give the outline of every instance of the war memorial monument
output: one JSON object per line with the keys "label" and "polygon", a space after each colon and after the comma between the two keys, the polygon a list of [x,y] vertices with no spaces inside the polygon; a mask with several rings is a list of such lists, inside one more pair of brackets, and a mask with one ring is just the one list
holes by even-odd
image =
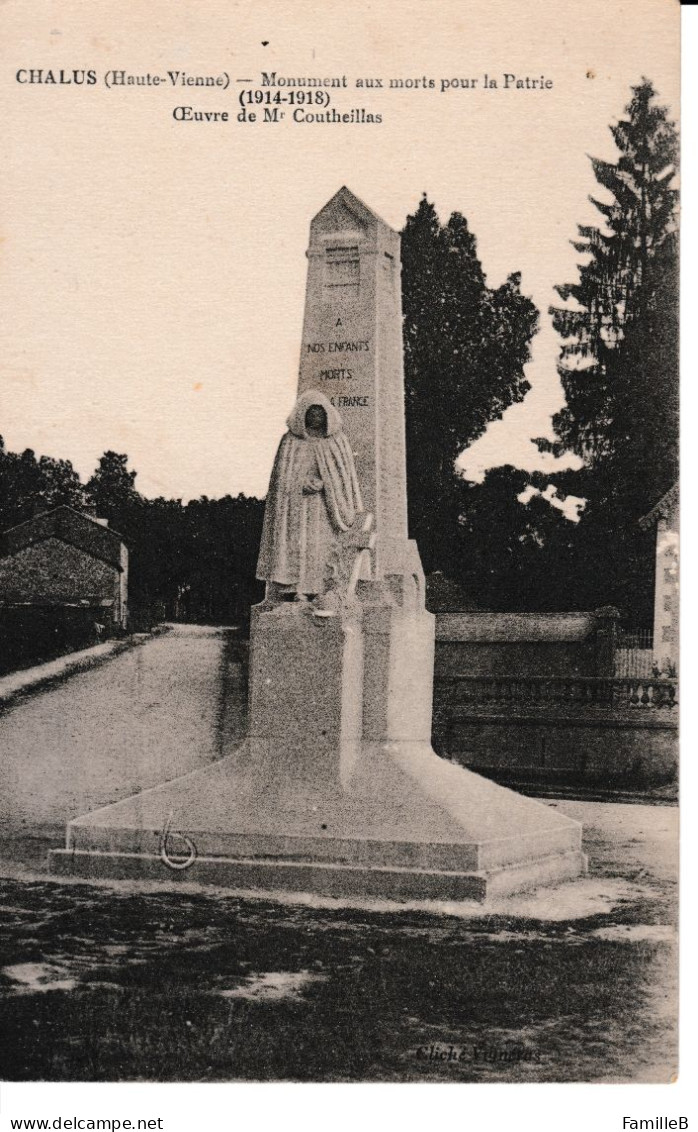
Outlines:
{"label": "war memorial monument", "polygon": [[71,821],[65,848],[50,852],[51,871],[67,875],[197,881],[233,888],[311,892],[330,896],[411,899],[478,899],[572,879],[584,872],[580,824],[438,756],[431,748],[434,617],[425,608],[424,577],[416,543],[408,538],[399,236],[345,187],[312,220],[297,400],[276,457],[268,497],[258,573],[266,582],[266,598],[252,610],[247,739],[231,754],[201,769]]}

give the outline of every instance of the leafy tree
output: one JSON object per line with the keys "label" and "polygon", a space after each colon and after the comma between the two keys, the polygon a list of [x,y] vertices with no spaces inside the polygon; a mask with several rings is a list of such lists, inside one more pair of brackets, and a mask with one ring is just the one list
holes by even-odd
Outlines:
{"label": "leafy tree", "polygon": [[134,486],[137,473],[128,469],[128,455],[118,454],[110,450],[101,457],[97,468],[87,485],[87,492],[99,515],[111,520],[137,505],[142,499]]}
{"label": "leafy tree", "polygon": [[48,510],[61,505],[81,507],[84,502],[82,485],[79,476],[69,461],[42,456],[37,460],[33,449],[27,449],[20,454],[9,452],[0,436],[0,530],[7,529],[32,517],[37,509]]}
{"label": "leafy tree", "polygon": [[40,494],[42,503],[49,509],[61,506],[69,506],[79,509],[84,506],[84,489],[79,476],[70,461],[61,459],[55,459],[43,455],[39,458],[38,465],[42,481],[42,486]]}
{"label": "leafy tree", "polygon": [[254,579],[261,534],[264,506],[261,501],[240,494],[236,497],[226,496],[218,500],[201,499],[192,501],[187,505],[185,518],[188,541],[187,546],[191,564],[185,600],[186,607],[195,620],[211,621],[218,619],[247,623],[250,605],[262,599],[264,587]]}
{"label": "leafy tree", "polygon": [[26,449],[21,455],[7,451],[3,440],[0,444],[0,529],[6,529],[30,518],[33,512],[33,506],[41,487],[41,478],[35,454],[31,449]]}
{"label": "leafy tree", "polygon": [[476,604],[483,608],[499,610],[552,610],[586,608],[587,595],[584,589],[570,593],[568,578],[575,559],[578,525],[565,517],[559,507],[551,505],[549,487],[540,473],[528,473],[508,465],[489,469],[482,483],[466,485],[460,526],[461,549],[458,579]]}
{"label": "leafy tree", "polygon": [[476,241],[463,215],[455,212],[444,226],[439,222],[433,204],[424,195],[415,213],[408,217],[402,233],[404,340],[406,391],[407,468],[411,534],[418,540],[426,570],[439,569],[451,575],[458,567],[459,541],[458,530],[464,483],[454,470],[457,457],[511,404],[522,399],[530,387],[522,371],[530,356],[530,341],[538,326],[538,312],[532,301],[520,293],[520,275],[512,274],[500,288],[489,288],[477,254]]}

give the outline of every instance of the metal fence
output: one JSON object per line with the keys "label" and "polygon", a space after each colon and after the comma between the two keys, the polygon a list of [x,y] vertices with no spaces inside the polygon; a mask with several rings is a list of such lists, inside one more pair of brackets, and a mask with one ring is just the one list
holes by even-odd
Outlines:
{"label": "metal fence", "polygon": [[600,677],[498,676],[475,676],[456,674],[444,683],[441,694],[444,707],[506,706],[519,708],[602,707],[611,708],[672,709],[677,706],[677,682],[660,678],[633,677],[609,678]]}
{"label": "metal fence", "polygon": [[653,674],[654,659],[653,646],[653,630],[642,630],[631,632],[621,630],[617,633],[615,656],[614,675],[618,678],[651,678]]}

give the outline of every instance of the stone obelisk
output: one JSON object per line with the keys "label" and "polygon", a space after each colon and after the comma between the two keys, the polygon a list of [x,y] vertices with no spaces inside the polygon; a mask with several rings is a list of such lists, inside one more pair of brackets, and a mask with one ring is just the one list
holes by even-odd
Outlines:
{"label": "stone obelisk", "polygon": [[408,539],[406,485],[399,236],[345,187],[312,220],[298,392],[322,392],[338,410],[354,456],[365,509],[353,527],[337,538],[326,589],[311,602],[285,602],[272,590],[252,612],[248,738],[234,753],[201,770],[69,823],[67,849],[51,853],[52,869],[66,873],[162,877],[168,867],[167,838],[174,827],[191,847],[185,868],[171,870],[171,879],[195,879],[240,887],[282,888],[342,895],[476,899],[577,877],[584,868],[580,824],[437,756],[430,747],[435,618],[425,609],[423,573],[416,544]]}
{"label": "stone obelisk", "polygon": [[311,222],[305,312],[299,374],[299,394],[312,387],[325,393],[339,410],[354,449],[366,509],[374,514],[377,534],[377,569],[388,568],[391,550],[401,548],[407,540],[407,510],[401,293],[400,237],[348,190],[343,187]]}
{"label": "stone obelisk", "polygon": [[315,390],[326,395],[339,412],[353,450],[366,513],[370,516],[370,537],[360,545],[347,545],[348,556],[365,554],[352,593],[344,593],[335,619],[323,619],[310,609],[304,618],[280,617],[263,605],[252,612],[250,736],[263,756],[265,740],[273,733],[276,760],[288,756],[298,775],[307,769],[311,778],[334,776],[343,783],[357,759],[357,744],[403,739],[430,743],[435,618],[425,610],[423,573],[416,544],[408,539],[399,236],[347,189],[342,187],[311,223],[304,323],[297,393]]}

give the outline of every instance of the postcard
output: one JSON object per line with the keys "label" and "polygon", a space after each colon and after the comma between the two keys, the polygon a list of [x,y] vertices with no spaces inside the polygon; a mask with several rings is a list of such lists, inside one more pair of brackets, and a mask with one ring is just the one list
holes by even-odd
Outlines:
{"label": "postcard", "polygon": [[[0,414],[0,700],[3,1082],[669,1084],[677,1079],[678,710],[678,198],[680,5],[666,0],[506,0],[195,4],[8,0],[0,9],[3,179]],[[18,1116],[56,1128],[115,1127],[38,1105],[27,1092]],[[626,1127],[680,1128],[670,1090]],[[120,1128],[160,1127],[157,1115],[133,1105]]]}

